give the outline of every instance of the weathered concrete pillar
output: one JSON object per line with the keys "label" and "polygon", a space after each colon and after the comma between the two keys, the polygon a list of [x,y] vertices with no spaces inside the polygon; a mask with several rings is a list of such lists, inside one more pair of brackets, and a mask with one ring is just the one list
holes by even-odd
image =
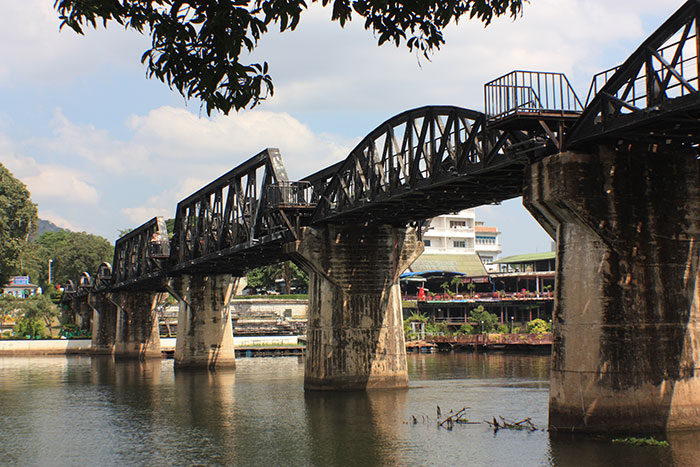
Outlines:
{"label": "weathered concrete pillar", "polygon": [[86,332],[91,331],[92,327],[92,309],[88,303],[88,298],[86,295],[74,300],[75,318],[75,323],[78,329],[86,331]]}
{"label": "weathered concrete pillar", "polygon": [[117,306],[116,340],[114,354],[118,358],[162,358],[158,321],[156,308],[161,294],[150,292],[118,292],[113,294],[112,300]]}
{"label": "weathered concrete pillar", "polygon": [[304,228],[301,242],[295,243],[294,259],[310,271],[309,294],[309,310],[305,364],[305,389],[320,389],[337,390],[406,387],[408,383],[400,290],[398,283],[399,275],[423,252],[423,244],[418,241],[415,229],[397,228],[386,225],[378,226],[329,226],[319,228]]}
{"label": "weathered concrete pillar", "polygon": [[92,335],[91,352],[94,354],[106,354],[110,355],[114,353],[116,341],[117,323],[117,306],[108,298],[106,293],[91,293],[88,298],[88,303],[92,309],[93,313],[92,324]]}
{"label": "weathered concrete pillar", "polygon": [[179,307],[177,335],[174,364],[176,369],[189,368],[207,368],[211,370],[218,368],[235,367],[235,357],[232,326],[229,303],[235,286],[235,278],[230,275],[184,275],[174,280],[174,287],[180,299]]}
{"label": "weathered concrete pillar", "polygon": [[532,166],[528,174],[524,203],[543,226],[557,237],[557,287],[551,381],[549,423],[551,428],[561,431],[617,432],[651,432],[700,427],[700,328],[698,324],[700,297],[698,273],[700,238],[700,164],[694,153],[615,152],[600,147],[597,153],[585,154],[569,152],[550,157]]}

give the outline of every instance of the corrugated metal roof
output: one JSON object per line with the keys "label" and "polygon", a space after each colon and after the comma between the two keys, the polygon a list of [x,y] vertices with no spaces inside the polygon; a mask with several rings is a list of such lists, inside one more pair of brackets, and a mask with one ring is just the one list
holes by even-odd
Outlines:
{"label": "corrugated metal roof", "polygon": [[488,275],[478,255],[474,254],[423,254],[409,267],[409,271],[413,272],[436,271],[450,271],[459,272],[471,277],[476,276],[484,276]]}
{"label": "corrugated metal roof", "polygon": [[504,264],[523,263],[532,262],[542,260],[546,260],[555,259],[556,253],[552,251],[551,252],[517,255],[511,256],[494,261],[494,263]]}

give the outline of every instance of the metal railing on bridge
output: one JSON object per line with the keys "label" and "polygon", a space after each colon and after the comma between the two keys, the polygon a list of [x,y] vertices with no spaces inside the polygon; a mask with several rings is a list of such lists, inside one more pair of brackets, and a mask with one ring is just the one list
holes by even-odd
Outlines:
{"label": "metal railing on bridge", "polygon": [[488,82],[484,87],[484,98],[487,116],[489,124],[499,123],[514,117],[561,118],[576,118],[583,110],[583,106],[570,83],[563,73],[517,70]]}
{"label": "metal railing on bridge", "polygon": [[696,147],[700,142],[700,127],[697,122],[700,117],[700,62],[698,55],[700,48],[700,0],[689,0],[649,37],[640,46],[624,63],[617,67],[601,72],[593,78],[589,91],[585,110],[567,136],[567,147],[576,147],[590,143],[600,144],[606,142],[643,145],[666,145]]}
{"label": "metal railing on bridge", "polygon": [[307,181],[283,181],[272,184],[266,186],[266,198],[268,208],[279,208],[312,207],[313,192],[311,183]]}

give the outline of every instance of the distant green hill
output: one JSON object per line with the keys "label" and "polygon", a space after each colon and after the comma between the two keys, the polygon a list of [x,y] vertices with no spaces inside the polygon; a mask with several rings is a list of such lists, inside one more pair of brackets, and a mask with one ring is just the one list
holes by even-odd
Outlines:
{"label": "distant green hill", "polygon": [[38,219],[37,228],[35,235],[36,239],[44,233],[49,232],[64,231],[68,231],[68,229],[65,229],[58,226],[49,221],[41,219]]}

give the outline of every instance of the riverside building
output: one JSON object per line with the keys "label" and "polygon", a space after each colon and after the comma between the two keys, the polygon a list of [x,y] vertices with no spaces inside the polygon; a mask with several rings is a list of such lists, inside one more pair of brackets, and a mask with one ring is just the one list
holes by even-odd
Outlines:
{"label": "riverside building", "polygon": [[[500,324],[521,325],[535,318],[551,319],[554,299],[553,289],[555,256],[554,252],[534,255],[521,255],[500,259],[501,247],[498,228],[476,220],[474,208],[432,218],[423,232],[424,252],[401,277],[403,297],[410,302],[415,300],[418,311],[437,321],[444,321],[453,326],[467,322],[469,311],[480,305],[500,318]],[[404,315],[409,314],[416,309],[405,308]]]}
{"label": "riverside building", "polygon": [[496,227],[483,226],[483,222],[475,221],[475,209],[467,209],[458,212],[439,216],[432,218],[423,233],[424,252],[414,264],[409,268],[410,272],[437,271],[444,271],[460,273],[470,276],[487,276],[487,272],[495,268],[493,263],[501,252],[501,248],[498,238],[500,233]]}

